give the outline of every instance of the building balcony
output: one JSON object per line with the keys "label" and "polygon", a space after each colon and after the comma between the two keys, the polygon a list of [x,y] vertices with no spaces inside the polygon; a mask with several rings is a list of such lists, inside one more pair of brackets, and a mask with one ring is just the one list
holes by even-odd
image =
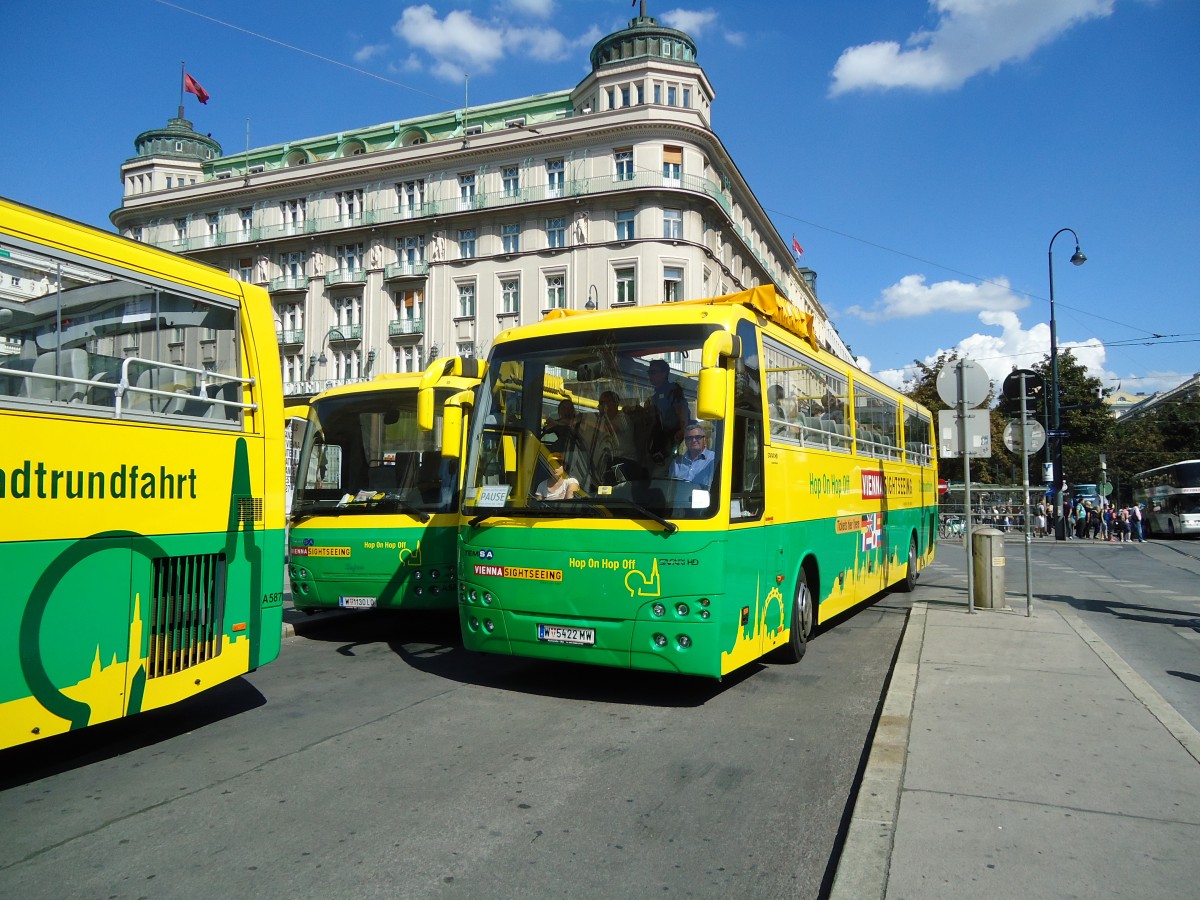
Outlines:
{"label": "building balcony", "polygon": [[305,334],[303,329],[285,329],[277,332],[278,343],[281,347],[290,346],[303,345],[305,341]]}
{"label": "building balcony", "polygon": [[353,325],[336,325],[331,327],[327,333],[327,339],[330,343],[343,342],[353,342],[361,340],[362,332],[362,327],[360,323]]}
{"label": "building balcony", "polygon": [[329,272],[324,276],[324,280],[327,287],[340,286],[352,286],[365,283],[367,278],[367,274],[365,269],[358,268],[354,269],[340,269]]}
{"label": "building balcony", "polygon": [[423,335],[425,330],[425,323],[423,318],[414,318],[410,319],[400,319],[389,322],[389,339],[402,339],[408,337]]}
{"label": "building balcony", "polygon": [[423,278],[428,276],[429,265],[426,261],[414,263],[400,262],[386,265],[384,273],[384,280],[391,281],[413,278]]}
{"label": "building balcony", "polygon": [[281,276],[276,278],[272,278],[267,285],[269,292],[273,293],[306,292],[308,285],[308,276]]}

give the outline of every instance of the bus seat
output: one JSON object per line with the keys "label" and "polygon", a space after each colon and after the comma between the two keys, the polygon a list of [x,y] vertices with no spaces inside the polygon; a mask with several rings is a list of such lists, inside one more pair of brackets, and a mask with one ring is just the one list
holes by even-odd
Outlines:
{"label": "bus seat", "polygon": [[86,397],[87,383],[89,376],[87,351],[81,348],[57,351],[51,351],[39,355],[33,364],[31,372],[39,374],[57,375],[77,380],[77,383],[52,381],[48,379],[26,378],[26,389],[21,395],[40,400],[66,400],[72,403],[83,403]]}
{"label": "bus seat", "polygon": [[9,374],[3,370],[15,373],[32,371],[35,359],[30,357],[19,356],[21,357],[11,357],[0,362],[0,394],[12,396],[27,396],[27,384],[31,379],[19,374]]}
{"label": "bus seat", "polygon": [[124,394],[123,405],[126,409],[144,412],[152,412],[157,410],[158,404],[158,398],[142,391],[157,389],[158,383],[158,370],[149,368],[142,371],[137,377],[136,386],[139,390],[128,391]]}

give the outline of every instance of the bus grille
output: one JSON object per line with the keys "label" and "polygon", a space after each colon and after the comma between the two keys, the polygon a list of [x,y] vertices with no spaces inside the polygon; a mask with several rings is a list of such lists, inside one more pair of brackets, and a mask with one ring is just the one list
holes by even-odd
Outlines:
{"label": "bus grille", "polygon": [[220,652],[224,601],[225,554],[195,555],[153,559],[153,586],[151,598],[150,639],[148,674],[150,678],[174,674],[214,657]]}

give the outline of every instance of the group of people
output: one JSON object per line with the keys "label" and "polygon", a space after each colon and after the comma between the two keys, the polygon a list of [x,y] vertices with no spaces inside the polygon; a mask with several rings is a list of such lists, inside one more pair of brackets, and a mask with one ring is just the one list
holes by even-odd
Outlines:
{"label": "group of people", "polygon": [[1064,506],[1065,536],[1069,539],[1087,539],[1114,542],[1145,542],[1145,504],[1135,503],[1120,506],[1087,500],[1066,499]]}
{"label": "group of people", "polygon": [[595,416],[581,416],[570,398],[560,400],[556,416],[546,420],[542,434],[556,434],[554,451],[549,455],[552,474],[535,489],[537,499],[571,499],[579,488],[579,480],[568,471],[586,469],[597,483],[651,476],[668,477],[688,481],[707,490],[714,476],[715,453],[708,448],[708,431],[704,424],[690,417],[690,409],[681,387],[669,379],[669,367],[665,360],[652,360],[648,368],[651,393],[643,403],[624,407],[615,391],[605,391],[599,396]]}

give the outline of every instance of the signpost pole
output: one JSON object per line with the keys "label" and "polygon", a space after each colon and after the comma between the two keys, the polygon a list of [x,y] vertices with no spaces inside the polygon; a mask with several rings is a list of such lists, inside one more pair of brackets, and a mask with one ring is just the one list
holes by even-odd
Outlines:
{"label": "signpost pole", "polygon": [[970,452],[967,428],[967,395],[965,384],[964,361],[960,360],[956,363],[957,371],[959,434],[960,451],[962,455],[964,468],[964,496],[965,500],[964,533],[964,545],[966,557],[968,608],[969,614],[975,614],[972,535]]}
{"label": "signpost pole", "polygon": [[1027,418],[1027,406],[1026,373],[1022,370],[1019,375],[1020,385],[1020,442],[1019,447],[1022,466],[1022,483],[1024,498],[1024,533],[1026,592],[1026,616],[1031,618],[1032,600],[1031,548],[1032,538],[1030,524],[1029,472],[1030,455],[1028,446],[1029,440],[1029,424]]}

